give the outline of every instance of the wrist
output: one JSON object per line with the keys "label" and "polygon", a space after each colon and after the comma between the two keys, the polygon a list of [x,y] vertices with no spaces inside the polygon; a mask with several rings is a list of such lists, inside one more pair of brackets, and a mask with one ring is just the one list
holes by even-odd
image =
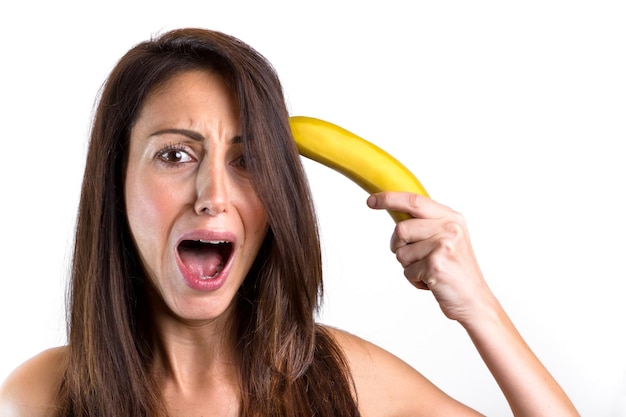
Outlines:
{"label": "wrist", "polygon": [[469,334],[479,333],[483,331],[490,332],[502,326],[506,326],[509,320],[507,315],[497,298],[489,291],[487,296],[474,303],[473,307],[457,319],[457,320]]}

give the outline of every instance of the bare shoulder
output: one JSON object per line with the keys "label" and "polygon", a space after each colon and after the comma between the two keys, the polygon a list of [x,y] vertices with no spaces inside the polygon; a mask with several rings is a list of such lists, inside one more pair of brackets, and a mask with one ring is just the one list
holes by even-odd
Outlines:
{"label": "bare shoulder", "polygon": [[46,350],[25,362],[13,371],[0,387],[0,414],[4,417],[51,417],[58,408],[58,391],[60,387],[65,367],[67,350],[64,346]]}
{"label": "bare shoulder", "polygon": [[330,327],[326,327],[343,351],[349,364],[356,388],[360,409],[363,416],[451,416],[479,416],[480,414],[455,400],[443,392],[420,373],[404,361],[394,355],[370,342],[344,331]]}

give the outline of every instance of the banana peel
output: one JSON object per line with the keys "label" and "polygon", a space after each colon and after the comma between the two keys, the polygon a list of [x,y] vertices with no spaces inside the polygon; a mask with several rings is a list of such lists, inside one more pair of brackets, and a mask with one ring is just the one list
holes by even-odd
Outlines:
{"label": "banana peel", "polygon": [[[344,175],[370,194],[385,191],[394,191],[411,192],[429,196],[422,184],[410,170],[390,154],[372,143],[341,127],[327,121],[305,116],[290,116],[289,121],[295,142],[301,155],[324,165]],[[390,210],[389,213],[396,223],[411,217],[408,214]]]}

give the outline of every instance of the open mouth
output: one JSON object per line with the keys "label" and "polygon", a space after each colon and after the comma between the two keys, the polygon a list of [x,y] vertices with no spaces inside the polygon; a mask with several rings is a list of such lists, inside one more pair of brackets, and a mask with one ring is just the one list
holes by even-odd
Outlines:
{"label": "open mouth", "polygon": [[178,246],[178,253],[181,261],[188,271],[202,280],[208,280],[216,278],[224,268],[228,262],[233,251],[233,247],[231,242],[225,241],[187,240],[182,240]]}

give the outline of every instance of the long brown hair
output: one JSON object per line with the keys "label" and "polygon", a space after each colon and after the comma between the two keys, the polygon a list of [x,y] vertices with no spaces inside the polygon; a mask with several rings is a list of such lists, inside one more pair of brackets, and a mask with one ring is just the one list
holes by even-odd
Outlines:
{"label": "long brown hair", "polygon": [[239,40],[223,33],[199,29],[177,29],[139,44],[126,53],[113,70],[104,86],[93,122],[79,209],[69,293],[68,335],[69,343],[68,363],[61,393],[63,416],[150,417],[167,415],[158,387],[151,378],[152,351],[150,341],[151,324],[146,314],[145,275],[132,241],[127,222],[123,189],[130,132],[148,93],[181,71],[204,69],[218,72],[235,94],[239,104],[245,156],[255,188],[267,211],[269,231],[255,261],[236,298],[237,353],[239,360],[242,399],[241,414],[247,416],[359,416],[352,381],[345,358],[336,341],[313,319],[322,294],[321,257],[318,232],[308,184],[291,134],[281,85],[271,65],[253,49]]}

